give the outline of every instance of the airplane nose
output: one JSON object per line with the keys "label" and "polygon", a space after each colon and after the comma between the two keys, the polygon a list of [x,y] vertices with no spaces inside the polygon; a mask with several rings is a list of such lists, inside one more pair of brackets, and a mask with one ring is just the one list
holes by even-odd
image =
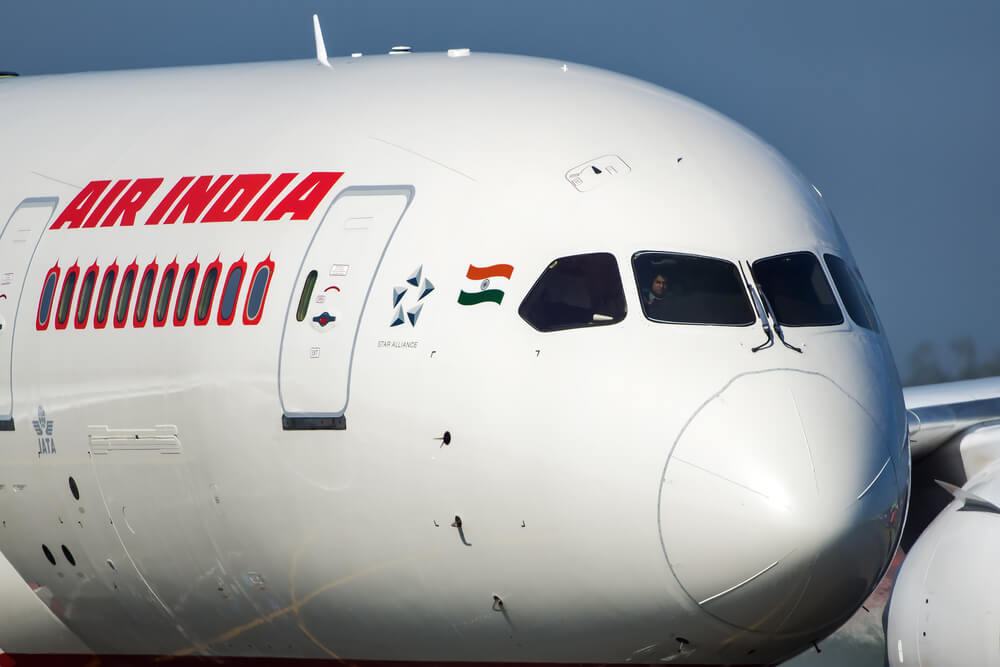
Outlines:
{"label": "airplane nose", "polygon": [[831,380],[819,374],[784,369],[738,376],[696,412],[676,441],[664,469],[659,510],[661,540],[670,569],[684,590],[705,612],[729,624],[753,631],[780,634],[820,632],[854,612],[873,588],[895,549],[906,490],[898,488],[892,455],[894,426],[877,423],[872,414]]}

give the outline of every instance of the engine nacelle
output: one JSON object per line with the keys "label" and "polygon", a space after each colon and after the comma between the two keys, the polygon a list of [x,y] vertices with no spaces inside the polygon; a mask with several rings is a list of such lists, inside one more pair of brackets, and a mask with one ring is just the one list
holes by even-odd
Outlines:
{"label": "engine nacelle", "polygon": [[962,489],[951,489],[956,497],[930,524],[911,549],[897,574],[887,613],[887,656],[889,665],[971,667],[1000,664],[1000,468],[994,466],[975,475]]}

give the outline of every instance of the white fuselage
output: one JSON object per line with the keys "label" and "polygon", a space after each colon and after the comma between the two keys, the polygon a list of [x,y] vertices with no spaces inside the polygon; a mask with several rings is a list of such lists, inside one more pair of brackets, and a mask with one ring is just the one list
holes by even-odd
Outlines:
{"label": "white fuselage", "polygon": [[[42,225],[9,255],[21,258],[0,308],[10,365],[9,431],[0,434],[0,550],[24,580],[37,587],[60,621],[98,655],[190,655],[466,662],[773,663],[831,633],[867,597],[893,554],[906,502],[909,459],[899,383],[885,337],[853,323],[838,295],[842,324],[784,328],[788,343],[753,352],[765,339],[758,312],[750,326],[673,325],[646,319],[630,258],[640,250],[685,253],[744,263],[798,250],[854,260],[819,193],[774,150],[729,120],[679,95],[622,76],[552,61],[493,55],[410,55],[332,60],[333,69],[302,62],[30,78],[0,82],[0,121],[10,130],[0,162],[0,217]],[[518,305],[553,260],[586,253],[611,253],[621,275],[628,315],[616,324],[541,332],[518,315]],[[296,173],[256,221],[186,222],[147,224],[172,187],[188,177],[266,174],[268,183]],[[158,265],[148,322],[138,327],[132,304],[125,326],[95,326],[97,294],[107,267],[136,264],[135,290],[147,265]],[[129,181],[163,178],[129,225],[87,208],[78,227],[54,224],[94,181]],[[265,218],[312,173],[341,173],[304,220]],[[472,267],[512,266],[500,303],[460,304]],[[240,261],[246,266],[231,324],[219,322],[224,281]],[[206,322],[195,324],[197,301],[208,266],[217,261],[221,272]],[[566,176],[601,155],[628,165],[602,181]],[[164,270],[175,261],[178,274],[163,327],[152,322]],[[254,270],[273,263],[258,322],[246,312]],[[14,654],[46,653],[44,640],[0,630],[0,647]],[[185,323],[173,320],[183,272],[196,261],[199,269]],[[65,277],[74,264],[80,273],[65,329],[54,324]],[[77,325],[79,286],[92,265],[98,270],[90,313]],[[46,276],[59,270],[49,325],[37,323]],[[299,299],[311,270],[319,277],[300,322]],[[116,280],[109,313],[113,317],[122,280]]]}

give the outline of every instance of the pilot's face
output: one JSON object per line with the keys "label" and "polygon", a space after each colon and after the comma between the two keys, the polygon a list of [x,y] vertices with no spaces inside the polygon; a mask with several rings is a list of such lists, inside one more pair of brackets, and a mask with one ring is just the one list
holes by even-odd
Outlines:
{"label": "pilot's face", "polygon": [[666,289],[667,284],[665,278],[661,275],[657,275],[654,279],[651,288],[652,293],[658,297],[662,297]]}

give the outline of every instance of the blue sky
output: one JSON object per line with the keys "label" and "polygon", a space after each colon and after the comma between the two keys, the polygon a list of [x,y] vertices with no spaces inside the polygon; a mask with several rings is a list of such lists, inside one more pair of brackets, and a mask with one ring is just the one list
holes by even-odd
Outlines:
{"label": "blue sky", "polygon": [[1000,131],[1000,89],[996,74],[1000,59],[1000,2],[895,0],[804,3],[797,0],[730,1],[700,0],[615,1],[508,0],[504,2],[388,0],[343,1],[243,0],[239,2],[99,0],[84,1],[6,3],[0,27],[0,69],[32,74],[313,57],[311,13],[320,14],[330,54],[383,53],[396,44],[407,44],[422,52],[456,47],[554,57],[627,73],[684,93],[736,119],[779,149],[822,189],[835,211],[870,286],[904,375],[908,353],[923,339],[944,345],[957,336],[972,335],[983,351],[1000,349],[1000,313],[994,294],[1000,286],[1000,219]]}

